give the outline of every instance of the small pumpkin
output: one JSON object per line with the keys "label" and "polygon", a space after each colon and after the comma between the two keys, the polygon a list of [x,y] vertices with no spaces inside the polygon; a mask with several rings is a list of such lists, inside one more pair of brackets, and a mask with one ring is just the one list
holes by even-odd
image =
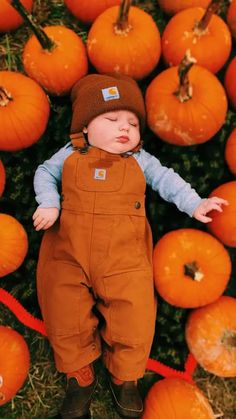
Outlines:
{"label": "small pumpkin", "polygon": [[236,0],[231,0],[231,1],[227,10],[227,12],[226,19],[232,34],[233,38],[236,39]]}
{"label": "small pumpkin", "polygon": [[19,0],[11,0],[14,6],[24,18],[28,25],[30,26],[34,33],[26,43],[23,50],[23,63],[24,69],[28,76],[36,81],[51,94],[56,95],[63,95],[68,94],[74,84],[82,77],[87,74],[88,68],[88,63],[85,45],[80,37],[72,30],[62,25],[48,26],[42,28],[33,21]]}
{"label": "small pumpkin", "polygon": [[189,8],[178,13],[170,19],[165,28],[162,37],[162,53],[165,63],[169,66],[177,66],[180,62],[188,49],[191,55],[196,59],[196,63],[206,68],[216,74],[223,66],[229,57],[232,45],[231,38],[231,34],[228,27],[222,18],[216,15],[217,7],[219,8],[219,3],[215,2],[210,4],[207,10],[199,7]]}
{"label": "small pumpkin", "polygon": [[208,400],[196,385],[188,382],[181,378],[166,378],[161,380],[160,380],[153,384],[145,399],[144,413],[142,417],[144,419],[214,419],[215,416]]}
{"label": "small pumpkin", "polygon": [[207,8],[211,1],[212,0],[157,0],[160,7],[165,13],[173,15],[185,9],[192,7],[198,7]]}
{"label": "small pumpkin", "polygon": [[14,217],[10,215],[6,214],[0,213],[0,241],[1,245],[0,250],[0,278],[11,273],[20,267],[24,260],[28,250],[28,237],[26,232],[22,224]]}
{"label": "small pumpkin", "polygon": [[186,342],[191,352],[199,364],[206,370],[211,373],[221,377],[236,377],[236,299],[229,296],[221,296],[218,300],[206,306],[192,310],[187,320],[185,331]]}
{"label": "small pumpkin", "polygon": [[224,206],[224,211],[220,212],[214,210],[208,215],[213,219],[208,225],[209,231],[219,239],[224,245],[232,247],[236,247],[236,216],[235,218],[236,210],[236,201],[235,197],[236,185],[236,181],[232,181],[222,184],[216,188],[210,193],[209,197],[216,196],[225,199],[229,202],[229,206]]}
{"label": "small pumpkin", "polygon": [[155,246],[153,257],[155,287],[162,298],[172,305],[184,308],[193,308],[203,306],[212,302],[221,296],[225,289],[230,278],[231,268],[231,261],[228,252],[218,240],[208,233],[199,230],[188,228],[184,228],[172,231],[162,236]]}
{"label": "small pumpkin", "polygon": [[[14,8],[11,4],[11,0],[0,0],[0,32],[6,32],[17,29],[17,28],[23,24],[23,19],[21,16]],[[30,12],[32,11],[33,4],[33,0],[21,0],[22,3],[26,9]]]}
{"label": "small pumpkin", "polygon": [[88,33],[87,48],[89,59],[99,73],[114,73],[125,74],[137,80],[143,79],[155,68],[159,61],[161,52],[161,40],[158,28],[151,15],[137,7],[130,6],[130,0],[123,0],[121,6],[115,6],[108,9],[98,16],[92,25]]}
{"label": "small pumpkin", "polygon": [[145,99],[146,103],[148,127],[161,139],[169,143],[181,146],[188,146],[203,143],[211,139],[221,128],[225,120],[227,112],[227,97],[224,89],[217,77],[204,67],[194,64],[195,60],[187,53],[179,66],[172,67],[163,71],[156,76],[147,87]]}
{"label": "small pumpkin", "polygon": [[230,102],[234,109],[236,110],[236,76],[235,78],[236,70],[236,57],[235,55],[229,63],[226,69],[224,79],[224,84],[226,92],[228,96]]}
{"label": "small pumpkin", "polygon": [[89,24],[90,24],[104,11],[108,8],[120,4],[122,0],[90,0],[88,3],[88,0],[64,0],[64,2],[69,11],[82,22]]}
{"label": "small pumpkin", "polygon": [[225,149],[225,159],[229,169],[232,174],[236,175],[236,128],[234,128],[227,139]]}
{"label": "small pumpkin", "polygon": [[6,175],[4,166],[1,160],[0,161],[0,197],[1,197],[4,191],[6,179]]}
{"label": "small pumpkin", "polygon": [[87,74],[88,68],[86,49],[80,37],[72,30],[61,25],[55,26],[48,26],[43,29],[45,33],[55,44],[55,48],[49,49],[48,51],[42,47],[35,35],[32,36],[27,42],[23,51],[23,62],[24,68],[27,74],[36,81],[51,94],[56,95],[63,95],[68,94],[74,84],[82,77]]}
{"label": "small pumpkin", "polygon": [[0,71],[0,150],[9,151],[14,151],[26,148],[38,141],[43,134],[47,126],[50,110],[48,98],[42,88],[32,79],[20,73],[11,71]]}
{"label": "small pumpkin", "polygon": [[23,385],[26,379],[29,370],[30,362],[30,356],[28,346],[23,336],[16,331],[9,327],[3,326],[1,324],[0,329],[0,404],[1,406],[10,401],[20,389]]}

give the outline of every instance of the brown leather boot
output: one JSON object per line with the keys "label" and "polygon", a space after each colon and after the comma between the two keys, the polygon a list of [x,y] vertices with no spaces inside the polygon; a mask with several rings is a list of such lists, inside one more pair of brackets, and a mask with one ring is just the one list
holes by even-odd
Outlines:
{"label": "brown leather boot", "polygon": [[82,419],[90,417],[89,415],[89,411],[91,400],[97,384],[97,380],[94,376],[93,366],[90,364],[72,373],[67,374],[67,385],[65,398],[61,407],[60,414],[62,419]]}
{"label": "brown leather boot", "polygon": [[139,393],[137,385],[135,381],[125,381],[121,384],[116,384],[111,380],[109,381],[111,393],[116,411],[124,418],[140,418],[143,412],[143,405],[141,397]]}

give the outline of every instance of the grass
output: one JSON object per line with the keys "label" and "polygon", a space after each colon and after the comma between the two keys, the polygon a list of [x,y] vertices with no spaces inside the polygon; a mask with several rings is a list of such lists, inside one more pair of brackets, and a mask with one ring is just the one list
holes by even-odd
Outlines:
{"label": "grass", "polygon": [[[53,360],[52,352],[47,339],[35,332],[22,326],[4,306],[0,304],[0,324],[10,325],[21,333],[25,338],[30,350],[31,358],[30,370],[27,378],[23,386],[12,400],[0,408],[0,419],[9,419],[56,418],[64,395],[64,376],[56,371]],[[231,419],[236,419],[236,378],[220,378],[208,373],[198,366],[194,375],[195,382],[207,397],[213,409],[216,418]],[[63,0],[34,0],[34,14],[37,15],[37,19],[42,25],[65,24],[73,29],[86,41],[87,28],[78,24],[77,20],[65,9]],[[23,27],[11,33],[1,35],[0,42],[0,70],[23,71],[21,60],[21,54],[25,40],[29,37],[30,32],[27,28]],[[114,411],[107,386],[105,373],[100,360],[96,364],[96,370],[99,376],[99,382],[92,405],[91,410],[93,419],[119,419]],[[151,13],[161,31],[165,25],[165,16],[157,7],[157,0],[140,1],[135,2]],[[141,382],[142,390],[144,396],[154,381],[162,378],[154,373],[147,371],[144,378]],[[178,328],[175,335],[176,340],[170,337],[177,345],[179,334]],[[169,335],[168,324],[163,323],[163,327]],[[155,356],[159,358],[158,348],[154,347]],[[166,319],[173,317],[172,312],[170,312]],[[22,295],[15,295],[20,299]],[[162,352],[167,352],[165,348]]]}

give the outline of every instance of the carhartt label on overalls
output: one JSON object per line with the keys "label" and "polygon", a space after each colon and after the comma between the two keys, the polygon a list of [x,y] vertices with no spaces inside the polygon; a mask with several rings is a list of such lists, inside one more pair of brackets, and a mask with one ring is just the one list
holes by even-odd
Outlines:
{"label": "carhartt label on overalls", "polygon": [[106,178],[106,169],[96,168],[95,171],[94,175],[94,179],[101,180],[105,180]]}
{"label": "carhartt label on overalls", "polygon": [[119,99],[120,97],[118,89],[116,86],[113,86],[108,88],[102,89],[102,93],[104,101],[107,101],[115,99]]}

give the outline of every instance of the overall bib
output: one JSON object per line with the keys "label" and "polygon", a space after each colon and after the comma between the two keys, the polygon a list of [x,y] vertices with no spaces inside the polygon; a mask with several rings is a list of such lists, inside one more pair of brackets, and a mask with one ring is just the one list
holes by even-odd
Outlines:
{"label": "overall bib", "polygon": [[142,171],[135,159],[131,156],[127,157],[110,153],[91,147],[85,155],[76,150],[65,160],[62,175],[62,208],[60,218],[44,235],[40,250],[37,277],[38,297],[49,340],[53,348],[56,366],[58,370],[66,373],[74,371],[92,362],[103,353],[105,366],[113,375],[122,380],[135,380],[143,376],[154,335],[156,308],[154,292],[152,260],[152,234],[145,215],[145,194],[146,182]]}

